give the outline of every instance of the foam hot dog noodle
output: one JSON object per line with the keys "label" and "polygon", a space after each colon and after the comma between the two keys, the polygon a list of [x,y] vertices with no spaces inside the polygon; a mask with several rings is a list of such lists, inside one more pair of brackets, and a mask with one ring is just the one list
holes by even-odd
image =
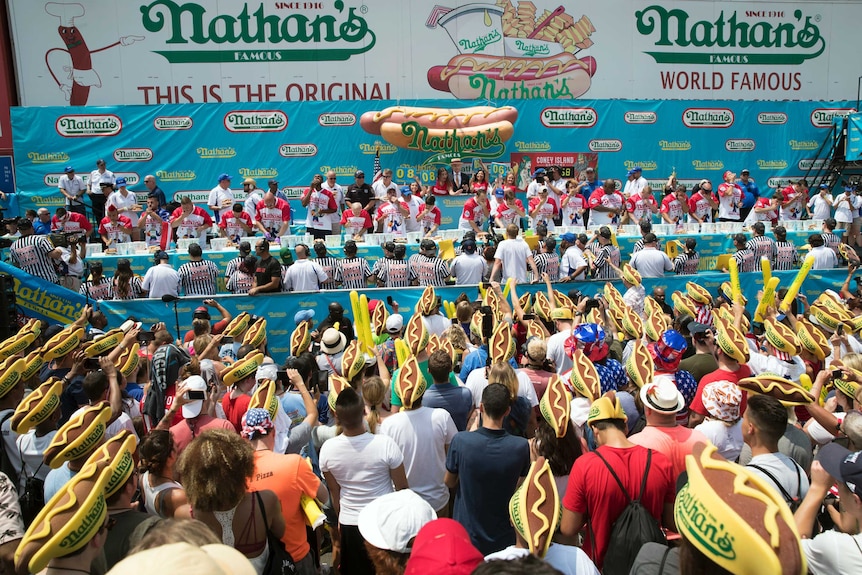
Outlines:
{"label": "foam hot dog noodle", "polygon": [[532,463],[525,479],[510,499],[509,506],[509,513],[512,525],[518,533],[526,542],[531,553],[541,558],[545,556],[551,544],[553,536],[559,524],[561,513],[560,498],[550,466],[546,459],[540,456]]}
{"label": "foam hot dog noodle", "polygon": [[10,420],[11,428],[19,435],[27,433],[31,429],[48,419],[60,405],[60,396],[63,390],[63,383],[60,378],[52,377],[45,382],[23,399],[16,408]]}
{"label": "foam hot dog noodle", "polygon": [[83,459],[87,457],[101,445],[111,416],[111,409],[108,401],[102,401],[97,404],[87,407],[71,417],[57,432],[49,445],[43,453],[43,461],[53,469],[59,468],[64,462]]}

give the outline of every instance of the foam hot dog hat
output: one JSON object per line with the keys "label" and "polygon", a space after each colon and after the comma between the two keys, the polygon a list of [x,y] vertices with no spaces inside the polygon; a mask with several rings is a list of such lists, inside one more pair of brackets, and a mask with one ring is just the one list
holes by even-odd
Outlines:
{"label": "foam hot dog hat", "polygon": [[27,433],[31,429],[49,418],[60,405],[60,395],[63,390],[63,383],[60,378],[52,377],[31,392],[17,407],[10,420],[12,430],[19,435]]}
{"label": "foam hot dog hat", "polygon": [[543,417],[555,432],[556,437],[561,438],[565,436],[567,431],[570,420],[571,406],[571,395],[568,391],[563,380],[556,374],[549,379],[546,391],[539,403],[539,409]]}
{"label": "foam hot dog hat", "polygon": [[742,389],[752,393],[770,396],[780,401],[784,406],[790,406],[811,404],[814,400],[813,396],[799,385],[787,379],[771,373],[762,373],[757,376],[744,378],[738,382],[738,386]]}
{"label": "foam hot dog hat", "polygon": [[113,329],[84,346],[85,355],[89,358],[97,357],[108,353],[118,346],[122,341],[125,335],[121,328]]}
{"label": "foam hot dog hat", "polygon": [[105,486],[104,495],[106,499],[116,494],[129,478],[135,469],[136,464],[134,455],[136,451],[137,441],[134,435],[129,431],[124,429],[107,441],[89,457],[84,466],[106,466],[110,471],[109,479]]}
{"label": "foam hot dog hat", "polygon": [[802,348],[815,356],[818,360],[823,361],[832,351],[831,345],[825,335],[806,319],[802,318],[797,321],[798,332],[797,335]]}
{"label": "foam hot dog hat", "polygon": [[679,314],[689,316],[693,318],[697,317],[696,305],[691,297],[679,291],[674,291],[671,296],[673,307]]}
{"label": "foam hot dog hat", "polygon": [[42,356],[40,350],[34,350],[23,359],[25,364],[21,374],[21,379],[25,382],[37,374],[46,362]]}
{"label": "foam hot dog hat", "polygon": [[374,307],[370,317],[371,325],[374,335],[379,336],[385,332],[385,325],[389,315],[388,311],[382,301],[379,301],[375,307]]}
{"label": "foam hot dog hat", "polygon": [[72,324],[56,334],[41,347],[42,356],[46,362],[61,358],[77,349],[84,337],[85,333],[84,328]]}
{"label": "foam hot dog hat", "polygon": [[639,388],[648,383],[653,381],[654,377],[654,361],[647,347],[641,339],[635,340],[633,349],[625,364],[626,373],[633,383]]}
{"label": "foam hot dog hat", "polygon": [[480,310],[476,310],[471,317],[469,326],[471,334],[480,339],[481,339],[483,335],[482,330],[482,321],[483,315]]}
{"label": "foam hot dog hat", "polygon": [[22,538],[15,553],[15,564],[18,571],[25,570],[30,573],[40,573],[53,558],[63,557],[81,549],[101,530],[107,517],[107,507],[104,492],[113,471],[106,465],[87,465],[75,475],[50,499],[36,517]]}
{"label": "foam hot dog hat", "polygon": [[419,367],[419,364],[415,357],[411,357],[400,368],[394,382],[394,386],[396,394],[401,401],[404,409],[411,409],[414,403],[421,398],[427,388],[427,383]]}
{"label": "foam hot dog hat", "polygon": [[[726,305],[720,306],[715,314],[727,323],[733,325],[734,323],[734,315],[730,308]],[[748,319],[745,315],[741,315],[740,324],[744,333],[747,333],[750,329],[750,323]]]}
{"label": "foam hot dog hat", "polygon": [[290,352],[292,356],[297,356],[309,349],[311,342],[311,328],[308,322],[303,322],[295,328],[291,335],[290,342]]}
{"label": "foam hot dog hat", "polygon": [[[843,378],[834,378],[832,382],[835,388],[851,399],[855,397],[859,389],[860,385],[854,381],[849,381]],[[850,372],[855,372],[856,376],[862,375],[857,371],[844,366],[840,369]]]}
{"label": "foam hot dog hat", "polygon": [[538,317],[546,321],[551,320],[551,315],[552,307],[545,294],[541,292],[536,292],[535,296],[535,300],[533,308]]}
{"label": "foam hot dog hat", "polygon": [[342,372],[349,381],[362,372],[365,366],[365,356],[362,351],[358,339],[353,339],[346,347],[342,356]]}
{"label": "foam hot dog hat", "polygon": [[[661,334],[665,332],[668,328],[666,320],[661,312],[657,313],[653,310],[646,310],[646,319],[644,323],[644,328],[646,336],[653,342],[659,341]],[[645,301],[650,301],[650,297]]]}
{"label": "foam hot dog hat", "polygon": [[4,397],[14,389],[21,380],[21,374],[25,366],[25,359],[16,357],[11,357],[0,362],[0,398]]}
{"label": "foam hot dog hat", "polygon": [[601,384],[599,376],[594,365],[582,350],[578,349],[574,349],[572,353],[573,366],[569,376],[570,382],[575,390],[582,396],[592,402],[601,395]]}
{"label": "foam hot dog hat", "polygon": [[764,574],[803,575],[807,574],[807,565],[792,512],[774,487],[744,467],[727,461],[718,454],[715,445],[698,443],[686,458],[688,482],[677,494],[674,507],[674,514],[678,532],[691,544],[712,561],[734,575],[760,575]]}
{"label": "foam hot dog hat", "polygon": [[635,339],[642,337],[644,329],[643,321],[640,316],[629,307],[621,307],[622,319],[622,326],[623,330],[628,337]]}
{"label": "foam hot dog hat", "polygon": [[569,297],[558,290],[553,290],[555,301],[556,307],[561,307],[570,309],[574,309],[575,305],[573,301]]}
{"label": "foam hot dog hat", "polygon": [[437,305],[435,289],[431,286],[426,286],[421,295],[417,303],[417,311],[423,315],[430,315]]}
{"label": "foam hot dog hat", "polygon": [[[729,302],[733,302],[732,288],[729,281],[724,281],[720,286],[719,290],[719,294],[725,298]],[[743,306],[747,303],[747,299],[744,295],[740,294]]]}
{"label": "foam hot dog hat", "polygon": [[540,321],[534,319],[532,320],[527,320],[527,329],[526,327],[527,338],[534,337],[538,337],[544,339],[550,336],[549,335],[545,327]]}
{"label": "foam hot dog hat", "polygon": [[425,349],[428,344],[430,336],[421,314],[414,314],[408,322],[404,334],[403,339],[414,356],[418,354]]}
{"label": "foam hot dog hat", "polygon": [[777,350],[792,355],[796,355],[800,346],[799,340],[794,332],[789,327],[771,317],[766,319],[764,323],[765,331],[765,337],[769,344]]}
{"label": "foam hot dog hat", "polygon": [[618,308],[625,307],[625,303],[622,295],[616,287],[609,283],[606,283],[603,289],[603,292],[607,301],[612,305]]}
{"label": "foam hot dog hat", "polygon": [[276,393],[276,385],[274,381],[270,379],[264,379],[258,382],[257,390],[252,394],[248,409],[257,408],[265,409],[269,413],[270,421],[275,421],[279,405],[279,399]]}
{"label": "foam hot dog hat", "polygon": [[107,400],[83,409],[74,415],[60,428],[43,454],[43,461],[53,469],[59,468],[64,462],[81,459],[86,457],[101,445],[111,414],[111,409]]}
{"label": "foam hot dog hat", "polygon": [[31,346],[38,336],[40,332],[36,332],[23,328],[20,332],[4,341],[0,347],[0,359],[5,359],[23,352]]}
{"label": "foam hot dog hat", "polygon": [[818,303],[814,303],[809,308],[810,314],[810,318],[812,318],[812,322],[822,326],[833,333],[838,327],[851,319],[849,315],[843,311],[838,311],[834,309]]}
{"label": "foam hot dog hat", "polygon": [[349,382],[344,378],[332,372],[329,376],[328,388],[329,387],[328,403],[330,410],[335,411],[337,397],[343,390],[350,386]]}
{"label": "foam hot dog hat", "polygon": [[127,378],[131,376],[138,367],[140,359],[139,355],[140,347],[140,343],[136,342],[123,351],[119,357],[115,362],[115,368]]}
{"label": "foam hot dog hat", "polygon": [[429,340],[427,351],[429,355],[438,350],[444,350],[454,362],[456,355],[454,347],[447,337],[440,338],[436,334],[432,334]]}
{"label": "foam hot dog hat", "polygon": [[587,423],[590,424],[595,421],[599,421],[613,419],[626,420],[627,417],[615,392],[609,391],[592,402],[587,419]]}
{"label": "foam hot dog hat", "polygon": [[708,290],[702,286],[690,281],[686,283],[686,291],[688,295],[696,304],[703,305],[709,305],[713,303],[712,297]]}
{"label": "foam hot dog hat", "polygon": [[717,314],[714,318],[716,330],[715,337],[716,345],[729,357],[741,363],[745,363],[749,360],[750,354],[748,343],[744,335],[735,327],[722,319]]}
{"label": "foam hot dog hat", "polygon": [[242,359],[237,361],[233,364],[223,370],[221,375],[223,383],[228,387],[232,386],[256,373],[257,369],[262,365],[265,357],[263,353],[258,352],[249,355]]}
{"label": "foam hot dog hat", "polygon": [[224,335],[237,338],[248,329],[251,319],[251,315],[247,312],[242,312],[230,321],[224,330]]}
{"label": "foam hot dog hat", "polygon": [[636,286],[641,284],[642,280],[640,273],[632,267],[629,263],[625,263],[622,268],[622,279],[628,283]]}
{"label": "foam hot dog hat", "polygon": [[518,299],[519,304],[525,314],[531,313],[532,307],[532,294],[526,293],[521,296]]}
{"label": "foam hot dog hat", "polygon": [[267,322],[266,318],[260,317],[248,328],[243,337],[243,345],[249,345],[253,348],[258,348],[266,338],[267,334],[266,332]]}
{"label": "foam hot dog hat", "polygon": [[512,334],[512,330],[508,323],[502,322],[495,327],[488,345],[492,363],[505,363],[515,356],[515,340]]}
{"label": "foam hot dog hat", "polygon": [[526,478],[511,497],[509,504],[509,513],[512,525],[519,534],[527,543],[530,553],[542,558],[546,555],[561,519],[561,505],[556,483],[549,464],[545,458],[540,456],[531,465]]}

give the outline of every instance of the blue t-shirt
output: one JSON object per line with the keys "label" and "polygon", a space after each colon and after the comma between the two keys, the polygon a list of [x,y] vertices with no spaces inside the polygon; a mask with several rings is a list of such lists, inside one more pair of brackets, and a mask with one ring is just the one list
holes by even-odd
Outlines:
{"label": "blue t-shirt", "polygon": [[307,415],[307,414],[302,397],[299,394],[287,392],[280,398],[282,408],[291,421],[290,429],[291,429],[303,421]]}
{"label": "blue t-shirt", "polygon": [[[486,367],[486,364],[488,356],[488,349],[486,345],[482,345],[471,352],[463,359],[462,368],[459,375],[461,381],[466,381],[469,375],[473,370]],[[509,362],[513,369],[518,369],[519,367],[513,357]]]}
{"label": "blue t-shirt", "polygon": [[508,502],[516,490],[519,479],[527,475],[530,463],[529,445],[526,439],[513,436],[503,430],[492,430],[483,427],[473,432],[460,432],[453,438],[446,460],[446,470],[459,476],[459,484],[456,491],[453,518],[464,526],[478,550],[485,556],[515,543],[515,532],[510,523],[508,512]]}
{"label": "blue t-shirt", "polygon": [[424,407],[445,409],[449,413],[453,420],[458,431],[464,431],[466,428],[468,415],[473,407],[473,402],[472,395],[469,389],[463,386],[447,384],[440,385],[435,384],[427,388],[422,399],[422,404]]}
{"label": "blue t-shirt", "polygon": [[77,471],[72,471],[69,467],[68,462],[64,462],[62,466],[56,469],[52,469],[45,478],[44,487],[44,496],[47,503],[57,492],[59,492],[68,481],[77,474]]}

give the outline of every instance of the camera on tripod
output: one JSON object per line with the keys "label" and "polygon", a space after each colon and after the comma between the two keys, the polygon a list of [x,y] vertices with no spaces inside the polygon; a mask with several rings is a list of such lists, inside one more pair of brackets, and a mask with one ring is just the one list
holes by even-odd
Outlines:
{"label": "camera on tripod", "polygon": [[49,239],[55,247],[61,247],[68,248],[72,246],[76,246],[84,237],[84,234],[80,232],[61,232],[57,233],[53,233],[49,235]]}

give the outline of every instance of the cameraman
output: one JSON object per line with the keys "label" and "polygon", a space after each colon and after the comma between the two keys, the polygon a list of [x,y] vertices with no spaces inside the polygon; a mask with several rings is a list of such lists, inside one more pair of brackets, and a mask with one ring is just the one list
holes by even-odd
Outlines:
{"label": "cameraman", "polygon": [[60,285],[77,293],[80,289],[84,272],[84,260],[86,256],[86,250],[87,244],[78,235],[68,235],[68,247],[62,246],[55,249],[60,250],[61,257],[57,265]]}

